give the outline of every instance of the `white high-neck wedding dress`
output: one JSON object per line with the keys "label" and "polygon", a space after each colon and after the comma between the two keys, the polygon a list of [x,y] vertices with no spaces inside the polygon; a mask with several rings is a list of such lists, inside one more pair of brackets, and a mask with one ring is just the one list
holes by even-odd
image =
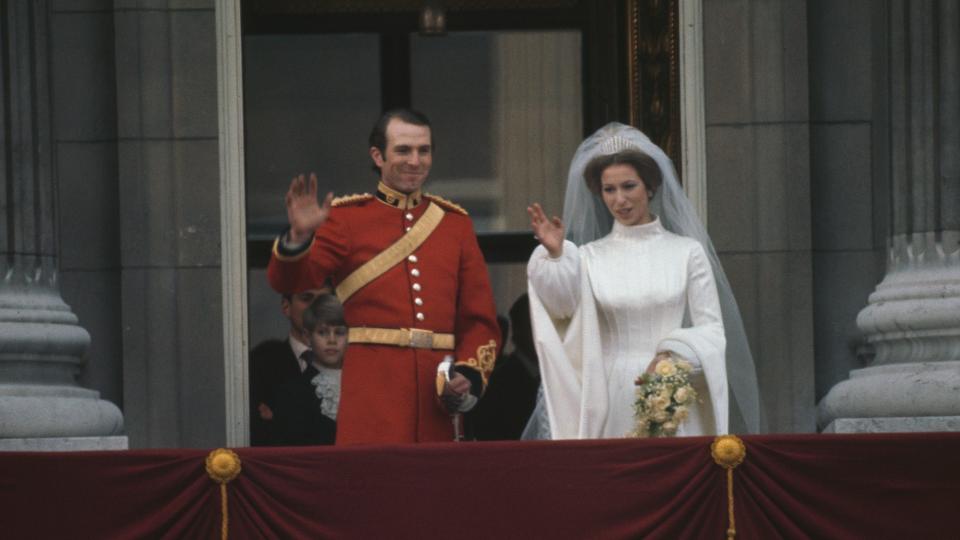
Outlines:
{"label": "white high-neck wedding dress", "polygon": [[699,405],[681,426],[678,435],[699,435],[727,433],[728,413],[724,330],[712,269],[699,242],[666,231],[657,218],[650,223],[628,227],[615,222],[610,235],[579,248],[565,240],[562,256],[553,260],[542,245],[535,250],[528,264],[529,289],[534,336],[540,363],[546,407],[553,439],[622,437],[634,430],[635,379],[644,372],[658,351],[670,351],[690,361],[696,367],[692,381],[700,396]]}

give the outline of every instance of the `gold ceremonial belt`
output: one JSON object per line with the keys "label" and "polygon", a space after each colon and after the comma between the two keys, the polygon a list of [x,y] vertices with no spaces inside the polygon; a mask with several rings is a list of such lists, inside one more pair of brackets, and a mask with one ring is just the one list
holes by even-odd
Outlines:
{"label": "gold ceremonial belt", "polygon": [[402,328],[396,329],[361,327],[354,327],[349,329],[349,343],[357,343],[378,344],[427,349],[454,350],[455,346],[454,334],[437,333],[427,330]]}

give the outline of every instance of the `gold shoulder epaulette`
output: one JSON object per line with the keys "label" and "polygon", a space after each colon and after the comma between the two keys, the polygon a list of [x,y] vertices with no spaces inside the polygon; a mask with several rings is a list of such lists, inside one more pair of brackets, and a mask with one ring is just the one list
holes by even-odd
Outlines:
{"label": "gold shoulder epaulette", "polygon": [[464,215],[469,215],[467,211],[461,206],[455,203],[444,198],[434,194],[426,193],[425,195],[435,202],[446,209],[454,211]]}
{"label": "gold shoulder epaulette", "polygon": [[373,198],[373,195],[366,193],[360,194],[355,194],[338,197],[334,199],[331,203],[333,207],[337,207],[371,199]]}

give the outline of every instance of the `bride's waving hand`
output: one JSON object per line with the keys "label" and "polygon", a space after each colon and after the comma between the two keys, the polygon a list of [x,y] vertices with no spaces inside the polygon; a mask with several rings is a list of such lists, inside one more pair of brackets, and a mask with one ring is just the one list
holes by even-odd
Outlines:
{"label": "bride's waving hand", "polygon": [[579,261],[576,246],[565,239],[565,231],[563,221],[558,217],[548,218],[539,203],[532,203],[527,209],[533,233],[541,245],[532,254],[533,261],[528,266],[529,286],[539,295],[544,306],[551,315],[558,318],[568,318],[573,314],[579,303]]}
{"label": "bride's waving hand", "polygon": [[563,252],[564,228],[562,221],[559,217],[548,218],[539,203],[535,203],[527,207],[527,212],[530,218],[531,226],[535,236],[548,252],[551,258],[556,258],[561,256]]}

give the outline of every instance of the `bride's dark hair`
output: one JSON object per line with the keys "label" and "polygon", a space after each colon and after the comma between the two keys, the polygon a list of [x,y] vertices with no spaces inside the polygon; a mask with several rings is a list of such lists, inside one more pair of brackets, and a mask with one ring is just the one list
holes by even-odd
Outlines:
{"label": "bride's dark hair", "polygon": [[597,156],[588,163],[584,171],[584,179],[589,190],[596,195],[600,195],[601,189],[601,180],[603,172],[612,165],[629,165],[636,171],[651,197],[658,191],[662,183],[662,175],[659,167],[654,159],[645,153],[638,150],[630,149],[611,154]]}

